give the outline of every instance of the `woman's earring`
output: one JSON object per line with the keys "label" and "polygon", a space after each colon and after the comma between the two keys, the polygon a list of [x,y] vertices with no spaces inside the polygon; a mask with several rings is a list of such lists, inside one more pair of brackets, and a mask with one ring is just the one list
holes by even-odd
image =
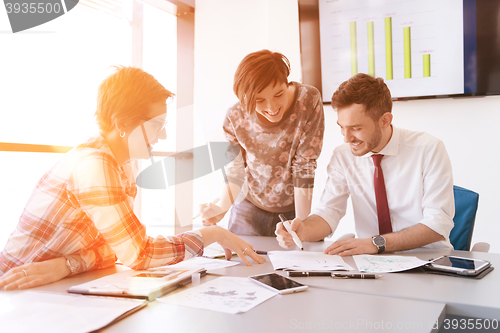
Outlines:
{"label": "woman's earring", "polygon": [[115,124],[116,129],[120,132],[119,133],[120,137],[121,137],[123,138],[126,134],[126,132],[122,132],[118,127],[118,124]]}

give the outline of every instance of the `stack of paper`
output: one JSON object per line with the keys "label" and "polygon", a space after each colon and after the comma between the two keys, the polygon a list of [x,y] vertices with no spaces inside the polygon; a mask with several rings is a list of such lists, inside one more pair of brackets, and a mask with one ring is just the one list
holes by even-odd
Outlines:
{"label": "stack of paper", "polygon": [[373,273],[382,273],[397,272],[404,271],[419,267],[429,263],[428,261],[425,261],[413,256],[400,256],[386,255],[382,256],[368,255],[355,255],[353,257],[358,268],[360,272]]}
{"label": "stack of paper", "polygon": [[212,259],[203,257],[196,257],[178,263],[174,265],[164,266],[164,268],[187,268],[202,267],[207,270],[212,270],[229,267],[241,264],[239,261],[232,261],[216,259]]}
{"label": "stack of paper", "polygon": [[146,301],[142,300],[101,297],[90,297],[78,295],[26,291],[11,297],[7,303],[0,308],[1,327],[3,332],[41,332],[64,333],[91,332],[103,328],[136,311],[147,305]]}
{"label": "stack of paper", "polygon": [[[203,257],[215,259],[215,258],[220,259],[224,259],[225,257],[225,252],[221,245],[217,243],[213,243],[208,246],[204,247]],[[233,251],[232,254],[233,256],[237,253]]]}
{"label": "stack of paper", "polygon": [[280,270],[313,271],[335,271],[340,270],[347,271],[354,270],[351,266],[346,263],[339,255],[329,255],[322,252],[296,251],[269,251],[268,255],[272,263],[275,270]]}

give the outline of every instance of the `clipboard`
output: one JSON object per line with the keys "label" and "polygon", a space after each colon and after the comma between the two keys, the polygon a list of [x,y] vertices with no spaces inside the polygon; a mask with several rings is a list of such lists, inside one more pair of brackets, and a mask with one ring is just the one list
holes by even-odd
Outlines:
{"label": "clipboard", "polygon": [[[107,276],[78,285],[73,286],[68,289],[68,293],[97,296],[120,297],[142,299],[152,301],[192,282],[192,274],[206,275],[206,270],[202,268],[178,269],[168,268],[161,269],[140,271],[129,270]],[[140,274],[159,274],[167,272],[175,278],[155,278],[147,279],[141,278],[137,279],[133,277]]]}

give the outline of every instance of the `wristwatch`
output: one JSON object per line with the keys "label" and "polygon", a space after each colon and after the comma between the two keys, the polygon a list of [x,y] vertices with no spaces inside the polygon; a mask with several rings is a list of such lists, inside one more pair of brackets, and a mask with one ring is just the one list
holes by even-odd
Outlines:
{"label": "wristwatch", "polygon": [[386,243],[386,241],[384,237],[380,235],[377,235],[372,237],[373,244],[377,247],[378,251],[379,254],[385,251]]}
{"label": "wristwatch", "polygon": [[70,276],[79,273],[80,263],[77,259],[72,256],[68,255],[63,257],[66,259],[66,265],[70,271]]}

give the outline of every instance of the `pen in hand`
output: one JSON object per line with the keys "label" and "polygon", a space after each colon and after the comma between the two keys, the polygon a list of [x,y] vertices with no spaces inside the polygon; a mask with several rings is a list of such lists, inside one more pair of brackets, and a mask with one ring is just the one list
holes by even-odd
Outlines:
{"label": "pen in hand", "polygon": [[300,239],[295,232],[291,229],[291,225],[290,222],[288,222],[283,214],[279,214],[279,217],[287,231],[291,234],[295,244],[302,250],[303,250],[303,246],[301,241]]}
{"label": "pen in hand", "polygon": [[[203,214],[205,209],[207,209],[209,205],[207,204],[197,215],[192,218],[195,219],[199,217]],[[217,198],[212,201],[212,202],[210,203],[215,205],[220,199],[218,196]]]}

